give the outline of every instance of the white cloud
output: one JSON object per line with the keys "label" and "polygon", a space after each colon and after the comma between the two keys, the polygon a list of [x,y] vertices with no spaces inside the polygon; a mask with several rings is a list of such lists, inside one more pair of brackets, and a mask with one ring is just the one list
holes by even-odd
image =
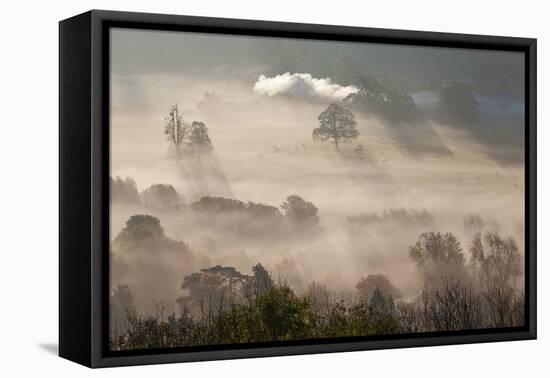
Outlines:
{"label": "white cloud", "polygon": [[310,73],[292,73],[288,72],[283,74],[272,77],[267,77],[261,74],[253,88],[254,92],[262,95],[273,96],[281,94],[296,97],[305,97],[333,101],[341,101],[350,94],[358,92],[358,88],[354,86],[345,86],[335,83],[329,78],[314,78]]}

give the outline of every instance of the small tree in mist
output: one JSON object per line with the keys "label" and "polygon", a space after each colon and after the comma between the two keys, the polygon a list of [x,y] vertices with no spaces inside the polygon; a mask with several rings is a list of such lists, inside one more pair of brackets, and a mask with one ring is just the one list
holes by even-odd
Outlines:
{"label": "small tree in mist", "polygon": [[318,116],[320,126],[314,129],[312,135],[314,141],[323,141],[331,140],[335,145],[336,150],[338,150],[339,143],[349,141],[358,137],[359,133],[356,127],[355,117],[351,111],[333,103],[329,105],[327,109]]}
{"label": "small tree in mist", "polygon": [[478,274],[481,281],[489,288],[493,286],[500,287],[515,285],[515,281],[521,272],[520,265],[520,256],[516,242],[511,238],[504,239],[496,232],[488,232],[484,234],[478,233],[474,238],[470,249],[471,255],[471,263]]}
{"label": "small tree in mist", "polygon": [[160,238],[164,236],[164,230],[160,224],[160,220],[154,216],[138,214],[130,217],[126,222],[126,226],[119,234],[116,238],[123,239],[135,239],[137,240],[147,238]]}
{"label": "small tree in mist", "polygon": [[449,233],[444,234],[431,232],[427,232],[420,235],[419,239],[415,245],[409,247],[409,254],[412,260],[417,263],[426,280],[430,282],[438,282],[444,277],[449,277],[462,278],[464,275],[464,255],[459,241],[453,234]]}
{"label": "small tree in mist", "polygon": [[183,144],[186,132],[186,126],[183,120],[183,113],[180,114],[177,103],[169,108],[169,112],[168,117],[165,118],[165,126],[164,133],[167,137],[168,141],[173,144],[177,151],[179,151],[181,145]]}
{"label": "small tree in mist", "polygon": [[352,82],[358,89],[357,93],[352,93],[343,100],[350,104],[354,109],[375,114],[392,123],[404,123],[417,121],[421,118],[421,114],[416,105],[412,97],[405,90],[399,89],[390,83],[383,77],[371,75],[359,72],[355,76]]}
{"label": "small tree in mist", "polygon": [[183,150],[184,153],[191,154],[199,154],[206,152],[210,152],[213,148],[209,135],[207,126],[202,122],[198,121],[194,121],[190,124],[185,123],[183,119],[183,113],[179,111],[178,105],[177,104],[170,107],[168,117],[165,118],[165,123],[164,134],[166,135],[167,139],[175,148],[178,155]]}
{"label": "small tree in mist", "polygon": [[318,208],[311,202],[305,200],[301,197],[297,195],[290,195],[281,206],[287,219],[294,225],[298,226],[302,225],[307,226],[313,226],[319,224],[318,212]]}
{"label": "small tree in mist", "polygon": [[193,121],[190,127],[188,139],[188,142],[191,147],[192,148],[199,151],[209,151],[213,149],[212,145],[211,140],[208,133],[208,129],[204,123],[197,121]]}
{"label": "small tree in mist", "polygon": [[183,199],[173,186],[168,184],[153,184],[148,188],[141,192],[141,197],[144,205],[151,208],[159,210],[166,210],[175,208],[182,204],[183,204]]}

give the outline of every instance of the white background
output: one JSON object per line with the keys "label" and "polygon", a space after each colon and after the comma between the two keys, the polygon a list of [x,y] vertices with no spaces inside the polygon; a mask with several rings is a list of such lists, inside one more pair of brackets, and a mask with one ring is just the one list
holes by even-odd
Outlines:
{"label": "white background", "polygon": [[[46,375],[60,377],[101,376],[164,377],[174,376],[203,377],[300,377],[368,376],[475,377],[484,375],[495,377],[550,376],[550,329],[546,321],[549,311],[547,296],[549,267],[546,255],[549,245],[547,215],[550,211],[548,165],[550,161],[550,150],[543,148],[550,142],[547,113],[549,76],[550,27],[544,1],[397,0],[389,1],[307,1],[289,0],[265,1],[258,0],[128,1],[81,0],[68,2],[24,1],[3,2],[0,39],[0,178],[0,376],[7,377]],[[87,369],[57,357],[58,257],[58,21],[93,8],[195,15],[451,32],[538,37],[538,118],[539,268],[538,295],[539,341],[516,342],[332,354],[95,370]]]}

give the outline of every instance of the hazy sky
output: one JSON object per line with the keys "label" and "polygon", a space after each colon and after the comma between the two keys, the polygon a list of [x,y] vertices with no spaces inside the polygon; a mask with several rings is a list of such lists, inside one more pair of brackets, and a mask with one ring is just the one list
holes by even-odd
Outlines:
{"label": "hazy sky", "polygon": [[274,75],[286,72],[306,72],[318,77],[331,77],[337,81],[344,80],[350,73],[345,71],[350,69],[360,69],[371,73],[388,75],[413,87],[429,86],[432,82],[451,79],[464,81],[475,87],[480,93],[496,95],[520,100],[523,96],[524,76],[524,53],[498,51],[359,43],[225,35],[124,29],[113,29],[112,34],[112,73],[117,74],[189,73],[216,75],[233,78],[255,80],[254,74]]}

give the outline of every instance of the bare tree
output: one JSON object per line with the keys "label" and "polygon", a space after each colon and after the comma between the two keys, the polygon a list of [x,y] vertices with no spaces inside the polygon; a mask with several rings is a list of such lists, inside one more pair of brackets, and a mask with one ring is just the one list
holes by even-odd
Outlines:
{"label": "bare tree", "polygon": [[305,200],[301,197],[297,195],[290,195],[281,206],[282,211],[283,210],[286,217],[292,225],[298,227],[302,226],[309,227],[315,226],[319,224],[318,208],[311,202]]}
{"label": "bare tree", "polygon": [[173,144],[177,152],[179,152],[179,149],[183,142],[185,137],[186,130],[186,126],[183,120],[183,114],[179,112],[177,103],[176,105],[171,106],[169,110],[169,115],[165,119],[165,128],[164,133],[169,141]]}
{"label": "bare tree", "polygon": [[459,241],[453,234],[449,233],[442,234],[442,233],[427,232],[420,235],[419,239],[416,244],[409,247],[409,255],[413,261],[415,261],[423,274],[425,279],[431,284],[435,284],[443,278],[448,277],[463,278],[465,274],[464,267],[464,255]]}

